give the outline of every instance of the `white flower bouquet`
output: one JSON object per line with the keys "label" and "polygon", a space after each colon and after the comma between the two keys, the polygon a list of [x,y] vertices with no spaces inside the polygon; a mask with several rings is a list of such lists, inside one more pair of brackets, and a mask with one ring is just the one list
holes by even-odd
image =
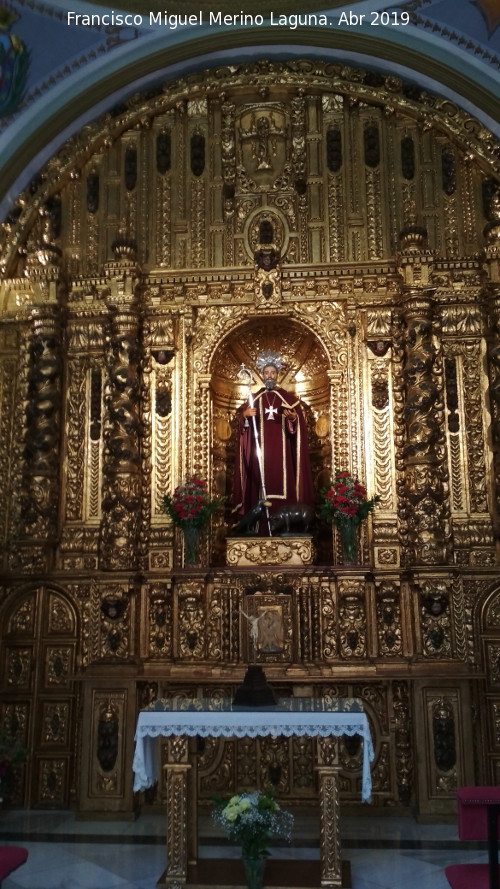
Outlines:
{"label": "white flower bouquet", "polygon": [[290,843],[293,815],[281,809],[271,790],[240,794],[232,797],[228,801],[221,797],[214,797],[214,808],[212,814],[214,821],[220,824],[229,838],[241,844],[243,859],[255,859],[269,855],[268,844],[271,837],[281,837]]}

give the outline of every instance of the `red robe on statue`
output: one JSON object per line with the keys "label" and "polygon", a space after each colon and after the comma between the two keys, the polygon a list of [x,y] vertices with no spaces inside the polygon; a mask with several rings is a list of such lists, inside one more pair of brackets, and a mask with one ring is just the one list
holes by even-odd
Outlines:
{"label": "red robe on statue", "polygon": [[[282,506],[303,503],[314,506],[315,500],[309,454],[306,426],[298,397],[277,386],[273,390],[260,389],[253,397],[256,414],[255,419],[260,443],[267,499],[271,501],[270,514]],[[246,419],[240,414],[239,427],[239,439],[236,456],[233,492],[233,512],[240,518],[262,497],[261,475],[258,462],[252,418]],[[297,412],[297,417],[294,421],[282,415],[285,409]],[[247,401],[242,407],[242,412],[248,405]]]}

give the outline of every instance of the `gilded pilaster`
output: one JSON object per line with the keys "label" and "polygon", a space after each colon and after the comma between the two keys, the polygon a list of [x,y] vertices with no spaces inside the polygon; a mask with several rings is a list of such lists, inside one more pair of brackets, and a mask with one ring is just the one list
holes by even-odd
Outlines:
{"label": "gilded pilaster", "polygon": [[327,180],[325,187],[325,196],[327,200],[326,212],[328,239],[328,257],[331,262],[342,262],[345,258],[345,191],[343,179],[344,167],[344,148],[342,139],[344,124],[344,98],[339,95],[324,94],[321,98],[322,104],[323,136],[326,144],[325,173]]}
{"label": "gilded pilaster", "polygon": [[401,803],[406,804],[410,801],[413,790],[413,782],[414,762],[412,742],[412,724],[409,688],[408,683],[404,681],[395,681],[392,685],[393,711],[393,718],[396,753],[395,759],[396,763],[396,776],[398,796]]}
{"label": "gilded pilaster", "polygon": [[488,275],[487,293],[490,305],[490,332],[488,346],[489,383],[489,395],[491,411],[491,433],[493,457],[492,504],[493,518],[495,535],[498,547],[500,532],[500,187],[496,185],[489,208],[490,221],[485,230],[487,245],[485,253],[486,267]]}
{"label": "gilded pilaster", "polygon": [[331,888],[342,887],[342,867],[340,850],[338,773],[339,763],[339,740],[332,737],[317,739],[318,763],[317,769],[319,784],[320,828],[321,860],[322,864],[321,879],[321,886]]}
{"label": "gilded pilaster", "polygon": [[222,192],[223,217],[225,225],[224,234],[224,248],[225,266],[235,266],[235,193],[236,171],[235,122],[235,104],[229,101],[223,101],[221,108],[222,123],[221,128],[221,141],[220,145],[221,157]]}
{"label": "gilded pilaster", "polygon": [[498,543],[500,532],[500,286],[496,285],[492,294],[491,305],[491,330],[492,334],[489,345],[488,352],[490,375],[489,393],[492,412],[492,422],[491,426],[492,434],[493,460],[493,490],[494,498],[493,502],[495,535]]}
{"label": "gilded pilaster", "polygon": [[166,800],[167,820],[166,871],[157,883],[157,887],[169,887],[169,889],[182,889],[186,882],[187,874],[187,858],[188,854],[187,843],[188,801],[188,773],[191,767],[188,762],[188,742],[186,738],[175,737],[168,740],[167,747],[167,761],[164,767],[166,778],[166,785],[167,795]]}
{"label": "gilded pilaster", "polygon": [[393,408],[395,394],[392,376],[394,348],[391,315],[388,310],[369,306],[364,319],[366,346],[366,384],[364,388],[364,405],[365,415],[372,418],[372,424],[365,424],[367,479],[368,490],[375,490],[381,499],[373,518],[373,538],[375,564],[382,568],[397,567],[400,562],[399,546],[397,542],[397,503],[394,442],[395,438],[395,424]]}
{"label": "gilded pilaster", "polygon": [[[304,262],[311,261],[311,253],[316,253],[315,261],[324,261],[323,250],[317,245],[315,250],[315,237],[316,231],[310,231],[308,235],[309,218],[318,219],[320,202],[313,199],[310,215],[308,219],[307,178],[306,132],[310,132],[306,124],[306,103],[303,90],[299,90],[299,95],[292,99],[290,111],[291,115],[292,163],[294,184],[298,199],[298,209],[299,246],[300,254],[299,261]],[[314,179],[314,171],[309,170],[309,177]],[[317,233],[320,238],[321,228]],[[312,252],[309,244],[313,245]],[[313,193],[317,190],[313,188]]]}
{"label": "gilded pilaster", "polygon": [[195,409],[195,427],[193,431],[193,468],[195,472],[200,473],[202,478],[210,478],[210,472],[207,450],[204,445],[208,437],[208,431],[212,424],[210,388],[211,375],[207,374],[198,374],[196,380],[196,387],[194,395]]}

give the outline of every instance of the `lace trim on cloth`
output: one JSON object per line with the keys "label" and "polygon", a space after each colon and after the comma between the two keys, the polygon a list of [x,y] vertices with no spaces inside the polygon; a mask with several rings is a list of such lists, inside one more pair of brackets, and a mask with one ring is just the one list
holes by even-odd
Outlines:
{"label": "lace trim on cloth", "polygon": [[282,703],[278,707],[261,710],[232,710],[229,702],[221,703],[209,709],[199,705],[199,701],[181,702],[177,706],[171,701],[155,702],[150,709],[140,712],[136,730],[136,746],[133,765],[135,776],[134,791],[146,789],[155,783],[158,774],[157,745],[149,740],[161,737],[184,736],[252,738],[270,736],[333,737],[361,735],[363,742],[362,798],[367,803],[371,797],[371,784],[370,763],[374,758],[374,750],[367,717],[361,710],[360,702],[350,699],[332,702],[317,712],[319,702],[311,698]]}

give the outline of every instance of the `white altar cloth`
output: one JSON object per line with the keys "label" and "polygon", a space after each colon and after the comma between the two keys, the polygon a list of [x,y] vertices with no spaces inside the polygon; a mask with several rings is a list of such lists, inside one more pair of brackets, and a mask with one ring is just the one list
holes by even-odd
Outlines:
{"label": "white altar cloth", "polygon": [[243,737],[280,736],[339,737],[343,735],[360,735],[363,741],[362,800],[368,802],[371,797],[371,784],[370,763],[375,756],[368,722],[361,700],[355,699],[296,698],[281,699],[276,706],[261,708],[233,707],[229,700],[208,701],[203,699],[187,700],[164,700],[155,702],[149,709],[140,711],[136,728],[133,770],[135,774],[134,791],[143,790],[153,785],[158,779],[158,746],[155,740],[160,736]]}

